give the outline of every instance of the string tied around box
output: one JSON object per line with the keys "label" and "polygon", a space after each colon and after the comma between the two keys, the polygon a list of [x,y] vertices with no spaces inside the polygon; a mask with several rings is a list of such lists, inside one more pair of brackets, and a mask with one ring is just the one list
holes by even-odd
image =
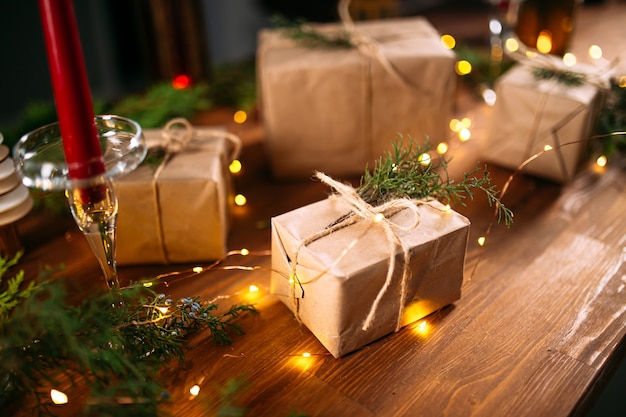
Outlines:
{"label": "string tied around box", "polygon": [[156,168],[154,172],[151,184],[154,198],[155,215],[158,241],[158,244],[164,264],[169,264],[169,258],[165,242],[162,217],[159,201],[158,179],[168,162],[176,155],[186,150],[200,150],[204,151],[217,150],[218,148],[214,140],[220,138],[224,138],[228,140],[231,146],[231,150],[228,156],[229,162],[238,158],[242,147],[241,139],[236,135],[225,130],[219,129],[202,129],[201,131],[194,129],[190,122],[183,118],[174,118],[166,123],[161,132],[164,142],[159,145],[165,150],[165,155]]}
{"label": "string tied around box", "polygon": [[[299,303],[295,293],[295,280],[301,286],[315,281],[320,278],[341,261],[354,247],[364,235],[374,227],[380,227],[384,231],[389,257],[389,263],[384,284],[379,291],[361,327],[363,331],[368,330],[373,321],[380,302],[391,284],[396,270],[396,255],[399,248],[402,258],[401,293],[396,330],[400,329],[407,289],[407,285],[411,275],[409,266],[410,256],[410,250],[400,237],[398,233],[402,231],[410,231],[416,229],[420,223],[419,205],[428,204],[428,200],[414,200],[406,198],[398,198],[377,206],[373,206],[363,200],[353,187],[335,180],[324,173],[316,172],[315,175],[320,181],[334,189],[336,193],[329,198],[339,198],[350,206],[351,210],[349,214],[343,216],[328,226],[302,240],[296,249],[290,275],[293,279],[294,283],[291,287],[291,295],[296,317],[299,321],[298,307]],[[361,221],[368,222],[368,226],[363,230],[362,234],[347,245],[331,265],[314,277],[305,282],[300,281],[297,276],[298,257],[302,249],[308,245],[338,230]],[[393,221],[392,216],[404,210],[409,210],[413,217],[412,221],[405,225]]]}

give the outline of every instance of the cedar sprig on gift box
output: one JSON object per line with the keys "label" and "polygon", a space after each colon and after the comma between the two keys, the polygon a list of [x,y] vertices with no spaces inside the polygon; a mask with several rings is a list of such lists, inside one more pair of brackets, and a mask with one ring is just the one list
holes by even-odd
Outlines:
{"label": "cedar sprig on gift box", "polygon": [[274,17],[272,26],[276,29],[283,30],[287,37],[295,41],[305,47],[312,48],[352,48],[353,46],[347,33],[341,32],[333,36],[321,33],[310,26],[301,20],[292,21],[279,16]]}
{"label": "cedar sprig on gift box", "polygon": [[[24,284],[22,271],[7,281],[0,290],[0,300],[4,300],[0,321],[0,405],[6,409],[16,406],[24,409],[24,397],[30,398],[39,415],[51,415],[54,406],[49,399],[50,388],[69,390],[70,397],[78,387],[87,387],[89,415],[156,416],[158,404],[168,396],[161,371],[174,359],[183,361],[189,335],[205,330],[209,330],[214,341],[219,344],[231,344],[231,332],[242,333],[242,328],[234,321],[241,313],[256,312],[255,308],[249,304],[234,305],[224,313],[216,314],[217,304],[194,297],[173,300],[162,294],[158,294],[139,284],[88,297],[77,305],[68,303],[68,287],[58,277],[61,269],[44,269],[35,284]],[[0,278],[17,262],[19,256],[9,260],[0,258]],[[121,305],[112,308],[111,299],[124,301]]]}
{"label": "cedar sprig on gift box", "polygon": [[508,227],[513,221],[513,212],[500,202],[496,188],[486,167],[477,166],[473,171],[465,173],[462,181],[456,182],[449,177],[447,168],[450,160],[441,155],[433,160],[429,153],[434,148],[428,140],[421,145],[409,136],[406,141],[400,136],[393,144],[393,152],[388,152],[376,162],[374,168],[371,172],[367,169],[362,177],[357,191],[360,197],[369,204],[376,206],[397,198],[422,199],[436,199],[447,204],[459,203],[463,205],[466,198],[473,199],[475,190],[485,194],[490,205],[495,205],[497,209],[498,221],[503,220]]}

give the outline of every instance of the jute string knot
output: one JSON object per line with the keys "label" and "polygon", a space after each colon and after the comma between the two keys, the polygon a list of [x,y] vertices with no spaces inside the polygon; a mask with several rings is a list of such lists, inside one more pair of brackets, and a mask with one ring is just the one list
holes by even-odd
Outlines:
{"label": "jute string knot", "polygon": [[[379,227],[383,229],[389,257],[389,261],[385,281],[372,304],[370,310],[361,327],[363,331],[368,330],[374,320],[376,312],[381,301],[392,283],[396,266],[396,253],[400,250],[402,257],[401,295],[397,320],[396,331],[401,327],[401,323],[410,273],[409,263],[410,259],[410,249],[403,241],[397,233],[401,231],[409,231],[417,228],[420,222],[419,204],[426,203],[426,200],[414,200],[403,198],[393,200],[379,206],[373,206],[364,201],[353,187],[335,180],[323,173],[317,171],[315,176],[322,182],[335,190],[336,194],[331,198],[339,198],[351,207],[350,215],[344,216],[328,227],[309,236],[300,243],[296,250],[294,260],[291,266],[291,276],[294,280],[298,280],[296,271],[300,251],[309,244],[331,234],[335,231],[361,221],[369,223],[360,236],[354,239],[326,269],[306,282],[298,281],[300,285],[307,284],[317,280],[339,263],[364,235],[374,227]],[[412,221],[405,225],[399,224],[392,220],[392,216],[404,210],[409,210],[413,217]],[[295,285],[292,285],[292,300],[295,305],[296,316],[298,320],[298,301],[295,294]]]}
{"label": "jute string knot", "polygon": [[158,241],[162,259],[164,264],[169,264],[169,258],[165,242],[162,217],[159,201],[158,179],[171,158],[185,150],[191,150],[191,149],[204,151],[217,150],[218,147],[213,139],[222,138],[226,138],[232,147],[228,157],[230,161],[238,158],[241,150],[241,140],[238,136],[224,130],[206,128],[199,131],[195,130],[189,121],[183,118],[175,118],[166,123],[161,132],[164,143],[158,145],[164,148],[165,155],[155,171],[151,183],[153,192],[155,213]]}

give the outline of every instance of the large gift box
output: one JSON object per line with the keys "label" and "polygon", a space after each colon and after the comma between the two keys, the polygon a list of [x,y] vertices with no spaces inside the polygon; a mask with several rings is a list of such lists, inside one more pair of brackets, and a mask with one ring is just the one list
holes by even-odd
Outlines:
{"label": "large gift box", "polygon": [[229,210],[231,202],[231,180],[228,167],[233,154],[238,148],[237,138],[225,131],[207,128],[193,128],[184,120],[182,123],[168,124],[164,130],[149,129],[144,131],[150,154],[156,150],[162,150],[161,157],[152,162],[146,161],[134,171],[116,180],[114,184],[119,203],[117,226],[117,261],[118,265],[184,263],[219,259],[226,253],[229,225]]}
{"label": "large gift box", "polygon": [[[386,217],[390,224],[363,219],[340,226],[327,233],[328,227],[351,211],[351,206],[342,199],[331,197],[326,199],[281,215],[272,219],[272,260],[271,291],[283,301],[319,340],[334,357],[342,356],[397,330],[402,326],[420,319],[452,303],[460,298],[469,226],[468,219],[434,201],[416,205],[411,209],[405,209]],[[416,216],[420,223],[413,230],[399,230],[415,221]],[[403,274],[405,264],[409,275]]]}
{"label": "large gift box", "polygon": [[575,173],[587,141],[593,133],[601,107],[603,98],[602,89],[591,83],[584,82],[578,86],[558,81],[556,77],[547,79],[537,79],[534,66],[517,64],[498,80],[495,90],[497,98],[493,111],[485,158],[497,164],[513,169],[518,169],[529,158],[541,154],[522,169],[524,172],[557,182],[566,182],[572,179]]}
{"label": "large gift box", "polygon": [[[277,177],[310,177],[315,169],[336,176],[361,174],[364,165],[371,164],[392,147],[391,143],[399,133],[421,140],[427,136],[434,142],[447,138],[449,122],[453,110],[456,81],[454,53],[442,46],[439,35],[426,19],[418,17],[359,22],[355,24],[357,33],[367,39],[363,48],[309,48],[300,46],[279,29],[260,31],[257,55],[257,68],[260,90],[260,108],[264,123],[273,173]],[[340,24],[319,24],[312,26],[315,31],[332,36],[342,32]]]}

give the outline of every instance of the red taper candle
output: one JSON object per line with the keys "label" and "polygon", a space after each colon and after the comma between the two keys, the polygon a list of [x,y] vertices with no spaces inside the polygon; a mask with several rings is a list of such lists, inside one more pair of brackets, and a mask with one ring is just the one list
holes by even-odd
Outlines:
{"label": "red taper candle", "polygon": [[105,170],[95,122],[92,100],[72,0],[39,0],[39,6],[48,59],[50,73],[65,155],[70,179],[85,179],[101,175]]}

